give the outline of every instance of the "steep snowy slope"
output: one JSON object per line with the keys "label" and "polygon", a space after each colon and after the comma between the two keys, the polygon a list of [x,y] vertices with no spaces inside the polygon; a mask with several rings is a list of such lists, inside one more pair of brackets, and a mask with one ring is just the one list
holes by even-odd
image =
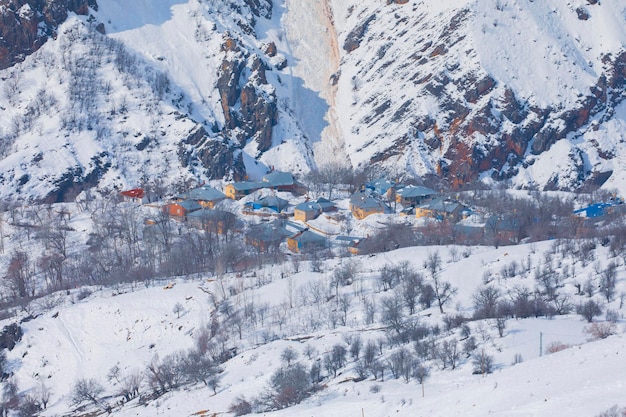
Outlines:
{"label": "steep snowy slope", "polygon": [[[623,125],[623,114],[613,111],[624,98],[626,27],[626,2],[535,2],[508,0],[485,1],[459,0],[441,3],[418,1],[375,3],[334,1],[334,9],[340,28],[341,60],[338,96],[338,112],[347,151],[354,165],[364,166],[380,161],[401,173],[405,170],[418,174],[438,173],[457,183],[472,181],[484,173],[500,179],[515,176],[514,183],[521,186],[562,187],[581,185],[592,172],[606,172],[602,162],[624,153],[617,137],[606,137],[615,153],[607,152],[606,140],[590,140],[595,136],[610,136],[595,131],[615,131],[615,125]],[[564,137],[568,142],[549,156],[553,165],[540,172],[525,167],[542,160],[541,154]]]}
{"label": "steep snowy slope", "polygon": [[[457,186],[478,179],[507,180],[514,186],[534,188],[567,188],[606,182],[607,187],[622,184],[625,152],[622,139],[625,122],[622,104],[626,82],[626,1],[531,2],[522,0],[454,1],[435,4],[418,0],[377,2],[334,0],[305,3],[288,0],[179,0],[123,2],[119,0],[77,1],[54,0],[43,5],[29,0],[0,0],[3,30],[19,38],[19,48],[4,48],[0,75],[0,196],[18,196],[25,199],[70,200],[82,190],[97,186],[104,190],[138,186],[175,188],[179,183],[261,176],[271,166],[301,174],[334,160],[359,168],[377,165],[394,177],[438,174]],[[28,30],[41,26],[36,38]]]}
{"label": "steep snowy slope", "polygon": [[[102,0],[83,17],[70,13],[52,38],[22,62],[2,71],[0,81],[1,133],[0,196],[55,201],[72,199],[80,191],[96,186],[103,190],[131,187],[175,188],[177,184],[226,178],[233,179],[264,174],[270,165],[297,173],[308,171],[312,163],[309,145],[290,109],[288,100],[289,86],[299,82],[286,73],[279,73],[288,60],[278,51],[269,34],[280,30],[280,8],[273,14],[271,2],[234,0],[227,2],[188,1],[130,2]],[[10,9],[3,9],[4,14],[16,13]],[[259,34],[253,29],[258,22]]]}
{"label": "steep snowy slope", "polygon": [[[377,289],[377,271],[386,264],[407,261],[419,271],[428,254],[444,249],[435,247],[413,247],[356,260],[358,280],[338,290],[351,299],[346,325],[331,322],[332,313],[338,308],[335,299],[313,301],[315,288],[328,291],[328,273],[290,271],[288,265],[268,265],[242,277],[227,273],[221,281],[207,276],[109,288],[91,288],[92,294],[75,290],[51,295],[30,305],[27,312],[33,316],[21,324],[25,335],[12,351],[7,351],[8,367],[19,385],[21,395],[39,396],[42,385],[50,392],[48,408],[41,415],[78,415],[111,405],[112,416],[187,416],[225,413],[237,397],[251,400],[266,390],[271,374],[284,365],[280,355],[289,348],[307,368],[323,363],[325,354],[338,344],[348,347],[358,334],[364,343],[379,342],[386,371],[384,380],[370,376],[360,380],[357,376],[357,359],[350,357],[336,377],[323,365],[321,389],[300,404],[281,411],[266,412],[266,416],[348,416],[352,417],[417,416],[571,416],[574,409],[580,416],[593,416],[614,405],[626,406],[623,394],[626,378],[624,319],[618,319],[613,337],[587,344],[586,322],[576,315],[507,320],[503,337],[499,337],[491,320],[466,322],[477,344],[476,351],[486,352],[496,360],[493,374],[473,375],[472,359],[463,352],[455,370],[429,359],[430,375],[423,388],[413,377],[408,381],[392,376],[390,354],[403,347],[414,353],[415,343],[390,343],[383,321],[385,301],[395,292]],[[498,271],[514,262],[543,265],[554,242],[503,248],[472,248],[469,256],[453,261],[444,255],[442,277],[459,289],[444,315],[436,307],[420,310],[412,317],[422,323],[443,325],[442,320],[460,314],[471,317],[474,291],[488,275],[507,296],[525,286],[533,286],[533,272],[520,269],[518,277],[501,278]],[[156,383],[147,366],[175,360],[175,355],[205,345],[212,355],[221,350],[238,353],[225,361],[217,393],[200,382],[173,389],[157,398],[150,398]],[[73,386],[79,379],[92,379],[104,388],[97,406],[85,403],[87,410],[78,411],[70,402]],[[588,276],[596,266],[583,266],[567,253],[557,264],[582,279]],[[120,402],[122,390],[132,376],[139,376],[140,398]],[[589,299],[584,295],[574,295],[574,277],[567,279],[561,290],[574,302]],[[365,299],[374,302],[377,311],[374,323],[366,324]],[[458,328],[440,331],[438,344],[460,334]],[[618,267],[617,292],[626,289],[623,266]],[[618,298],[606,305],[619,316],[624,312]],[[572,346],[558,353],[547,354],[552,343]],[[607,248],[598,247],[593,253],[598,259],[611,257]],[[330,260],[324,268],[332,268],[338,260]],[[278,279],[280,269],[286,279]],[[209,338],[203,345],[202,334]]]}

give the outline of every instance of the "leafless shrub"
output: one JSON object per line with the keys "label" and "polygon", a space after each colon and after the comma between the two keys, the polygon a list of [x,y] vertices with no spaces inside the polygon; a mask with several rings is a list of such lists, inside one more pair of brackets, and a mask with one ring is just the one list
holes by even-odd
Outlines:
{"label": "leafless shrub", "polygon": [[559,341],[554,341],[549,344],[546,349],[545,352],[549,354],[558,352],[567,349],[571,347],[571,345],[565,344]]}
{"label": "leafless shrub", "polygon": [[614,405],[609,409],[596,415],[596,417],[626,417],[626,407],[621,408],[616,405]]}
{"label": "leafless shrub", "polygon": [[611,322],[595,322],[584,328],[584,332],[590,335],[590,340],[595,340],[604,339],[612,335],[616,334],[616,325]]}

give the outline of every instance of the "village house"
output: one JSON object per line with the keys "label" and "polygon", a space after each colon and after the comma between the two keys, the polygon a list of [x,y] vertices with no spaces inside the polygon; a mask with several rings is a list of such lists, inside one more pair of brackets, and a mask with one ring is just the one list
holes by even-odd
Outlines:
{"label": "village house", "polygon": [[303,230],[295,235],[288,238],[287,243],[288,249],[293,252],[296,253],[306,252],[312,250],[326,247],[327,243],[327,239],[323,236],[308,230]]}
{"label": "village house", "polygon": [[377,195],[383,197],[391,198],[395,192],[397,187],[397,183],[383,178],[378,179],[367,183],[364,186],[366,190],[370,190]]}
{"label": "village house", "polygon": [[259,252],[264,253],[273,250],[277,250],[281,243],[289,236],[294,235],[287,227],[287,221],[283,219],[275,219],[274,221],[268,222],[264,222],[251,226],[245,236],[245,242],[250,245],[256,248]]}
{"label": "village house", "polygon": [[197,201],[191,200],[185,200],[178,202],[172,202],[165,205],[164,209],[169,215],[173,217],[185,219],[187,215],[195,211],[202,209],[202,207]]}
{"label": "village house", "polygon": [[466,207],[456,201],[448,200],[440,198],[428,202],[415,208],[416,218],[430,217],[439,220],[457,221],[462,217],[464,212],[467,211]]}
{"label": "village house", "polygon": [[335,243],[336,241],[337,246],[346,248],[349,253],[355,255],[360,254],[359,243],[365,239],[361,237],[346,236],[340,235],[335,238]]}
{"label": "village house", "polygon": [[396,191],[396,202],[401,204],[403,207],[416,206],[423,204],[434,197],[439,194],[435,191],[426,187],[420,186],[408,185]]}
{"label": "village house", "polygon": [[147,196],[145,190],[141,188],[137,188],[120,192],[120,193],[124,201],[132,202],[139,204],[143,204],[147,202]]}
{"label": "village house", "polygon": [[454,242],[458,244],[470,245],[479,244],[483,242],[485,231],[484,225],[482,224],[471,223],[469,224],[458,223],[453,226]]}
{"label": "village house", "polygon": [[223,200],[226,198],[225,194],[218,190],[212,187],[208,186],[203,186],[190,190],[187,194],[188,199],[197,201],[202,207],[207,208],[213,209],[218,202]]}
{"label": "village house", "polygon": [[242,228],[241,223],[235,214],[227,211],[203,208],[187,215],[187,220],[190,225],[196,228],[212,233],[223,235]]}
{"label": "village house", "polygon": [[258,199],[254,201],[248,202],[244,204],[244,213],[251,214],[270,215],[275,214],[279,214],[289,206],[289,202],[287,200],[274,196],[266,196]]}
{"label": "village house", "polygon": [[265,187],[265,184],[258,182],[245,181],[241,182],[236,182],[227,184],[224,188],[224,192],[226,197],[234,200],[239,199],[256,191]]}
{"label": "village house", "polygon": [[290,192],[296,194],[302,194],[306,192],[306,187],[302,184],[297,181],[291,173],[278,171],[273,171],[265,175],[262,179],[262,183],[264,184],[264,188],[272,189],[278,191],[285,191]]}
{"label": "village house", "polygon": [[299,204],[295,206],[294,211],[294,220],[299,220],[305,222],[316,218],[322,213],[326,212],[335,211],[337,208],[334,203],[327,199],[322,197],[314,201],[310,201]]}
{"label": "village house", "polygon": [[361,220],[373,214],[391,213],[391,208],[378,198],[373,197],[366,192],[356,192],[350,199],[350,210],[354,217]]}
{"label": "village house", "polygon": [[521,225],[517,219],[509,216],[496,215],[492,215],[485,221],[485,235],[487,238],[494,239],[502,243],[508,242],[509,243],[518,243],[520,237]]}

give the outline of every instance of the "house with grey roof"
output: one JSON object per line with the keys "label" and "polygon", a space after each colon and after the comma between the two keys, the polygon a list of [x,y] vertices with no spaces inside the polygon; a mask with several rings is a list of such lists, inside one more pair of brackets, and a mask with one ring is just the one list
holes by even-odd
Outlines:
{"label": "house with grey roof", "polygon": [[226,197],[234,200],[239,199],[256,191],[265,187],[266,184],[260,182],[244,181],[227,184],[224,188],[224,192]]}
{"label": "house with grey roof", "polygon": [[416,217],[419,218],[428,217],[440,220],[445,220],[458,221],[462,216],[463,212],[469,211],[466,207],[457,201],[444,199],[445,198],[439,198],[430,201],[415,208]]}
{"label": "house with grey roof", "polygon": [[288,238],[287,243],[288,249],[295,253],[305,252],[311,250],[327,247],[327,241],[326,237],[308,230],[303,230],[305,231],[300,232],[295,235]]}
{"label": "house with grey roof", "polygon": [[396,202],[401,204],[403,207],[416,206],[423,204],[427,201],[432,199],[438,195],[437,191],[422,186],[408,185],[396,191]]}
{"label": "house with grey roof", "polygon": [[294,211],[294,220],[306,221],[314,219],[318,217],[321,213],[333,211],[337,209],[334,203],[329,200],[325,198],[320,198],[315,201],[310,201],[299,204],[295,206]]}
{"label": "house with grey roof", "polygon": [[286,191],[299,194],[306,192],[306,187],[302,184],[298,182],[292,174],[288,172],[277,171],[273,171],[263,176],[262,181],[264,188],[268,188],[279,191]]}
{"label": "house with grey roof", "polygon": [[350,210],[355,218],[361,220],[372,214],[388,213],[392,212],[391,208],[384,202],[378,198],[374,197],[367,192],[355,192],[350,199]]}

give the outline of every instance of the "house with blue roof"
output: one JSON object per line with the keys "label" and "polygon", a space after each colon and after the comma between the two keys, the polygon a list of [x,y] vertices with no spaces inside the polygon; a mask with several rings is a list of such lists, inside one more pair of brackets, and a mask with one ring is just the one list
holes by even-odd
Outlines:
{"label": "house with blue roof", "polygon": [[329,200],[325,198],[320,198],[315,201],[310,201],[299,204],[295,206],[294,211],[294,220],[306,221],[314,219],[318,217],[321,213],[333,211],[337,209],[334,203]]}
{"label": "house with blue roof", "polygon": [[266,196],[250,202],[245,203],[244,207],[244,211],[249,213],[265,209],[272,211],[276,213],[280,213],[284,210],[289,206],[289,202],[287,200],[274,196]]}
{"label": "house with blue roof", "polygon": [[365,189],[370,190],[376,194],[380,196],[389,196],[396,186],[396,182],[388,180],[389,179],[380,178],[373,181],[371,181],[365,184]]}
{"label": "house with blue roof", "polygon": [[614,206],[614,204],[610,203],[596,203],[580,209],[574,211],[574,215],[575,214],[581,217],[592,218],[596,218],[606,216],[604,215],[609,214]]}

